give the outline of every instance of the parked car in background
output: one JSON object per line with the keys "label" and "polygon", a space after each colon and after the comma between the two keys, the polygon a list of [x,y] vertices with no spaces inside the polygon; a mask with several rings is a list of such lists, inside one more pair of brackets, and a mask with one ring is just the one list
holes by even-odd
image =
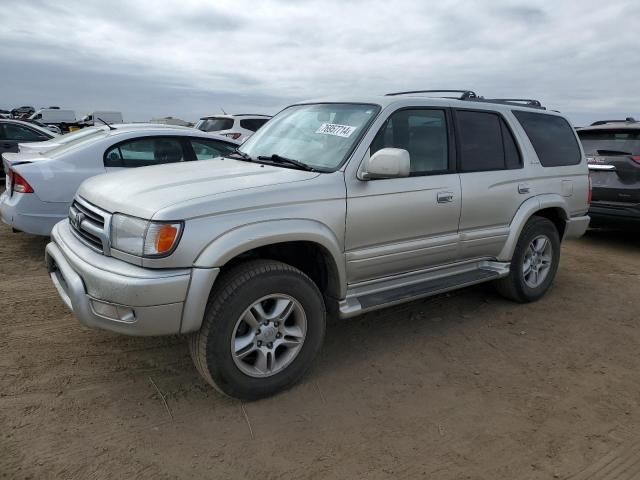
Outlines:
{"label": "parked car in background", "polygon": [[272,117],[267,115],[240,114],[234,115],[225,115],[219,115],[203,117],[196,123],[195,128],[207,132],[216,133],[231,138],[235,140],[244,141],[248,138],[268,121]]}
{"label": "parked car in background", "polygon": [[11,112],[12,116],[18,118],[31,116],[35,111],[34,107],[30,106],[23,106],[12,109]]}
{"label": "parked car in background", "polygon": [[[57,135],[46,129],[23,121],[11,119],[0,119],[0,155],[4,153],[19,152],[19,144],[26,144],[34,142],[40,143],[57,137]],[[4,169],[0,167],[0,174],[4,177]]]}
{"label": "parked car in background", "polygon": [[152,118],[148,123],[167,125],[182,126],[187,127],[191,127],[194,125],[191,123],[178,118],[171,117],[170,115],[166,117],[158,118]]}
{"label": "parked car in background", "polygon": [[124,123],[123,116],[121,112],[111,111],[96,111],[86,115],[81,118],[78,122],[81,126],[91,126],[98,125],[102,124],[101,120],[110,124],[120,124]]}
{"label": "parked car in background", "polygon": [[581,236],[588,226],[588,169],[575,131],[562,115],[544,110],[538,102],[479,98],[471,92],[461,92],[460,99],[426,98],[426,91],[375,97],[340,99],[296,104],[281,111],[228,158],[182,165],[151,166],[143,175],[126,171],[87,180],[79,188],[68,219],[56,225],[45,251],[49,273],[62,299],[83,324],[131,335],[187,334],[193,362],[204,379],[224,394],[243,399],[254,399],[280,392],[301,378],[322,346],[327,311],[346,317],[482,282],[495,281],[500,293],[522,304],[540,299],[551,286],[559,265],[561,240]]}
{"label": "parked car in background", "polygon": [[36,125],[39,127],[46,129],[58,135],[62,135],[64,133],[62,129],[54,124],[50,124],[48,125],[41,122],[40,121],[27,118],[22,118],[21,121]]}
{"label": "parked car in background", "polygon": [[593,189],[593,196],[589,212],[592,226],[615,226],[620,227],[631,226],[640,227],[640,122],[630,117],[623,120],[605,120],[594,122],[591,126],[578,129],[578,134],[587,157]]}
{"label": "parked car in background", "polygon": [[[54,224],[67,217],[75,192],[82,181],[92,176],[123,169],[170,163],[210,159],[234,151],[239,143],[230,139],[189,128],[156,126],[134,127],[120,125],[114,126],[93,127],[89,134],[73,134],[71,141],[62,141],[52,148],[3,154],[2,158],[7,175],[6,190],[0,197],[0,215],[3,221],[17,230],[39,235],[49,235]],[[139,173],[141,180],[145,176]]]}

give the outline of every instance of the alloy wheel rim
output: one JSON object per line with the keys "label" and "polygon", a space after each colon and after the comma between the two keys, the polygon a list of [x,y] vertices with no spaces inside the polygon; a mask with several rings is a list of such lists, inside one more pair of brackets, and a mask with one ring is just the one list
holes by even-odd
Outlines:
{"label": "alloy wheel rim", "polygon": [[252,303],[241,315],[234,326],[231,342],[231,351],[233,360],[236,366],[245,374],[252,377],[263,378],[272,376],[280,372],[290,365],[299,353],[306,337],[307,327],[306,315],[300,303],[294,298],[288,295],[279,293],[265,296]]}
{"label": "alloy wheel rim", "polygon": [[546,279],[551,269],[553,258],[553,248],[548,237],[544,235],[539,235],[531,241],[525,253],[522,270],[524,280],[527,286],[534,288],[539,287]]}

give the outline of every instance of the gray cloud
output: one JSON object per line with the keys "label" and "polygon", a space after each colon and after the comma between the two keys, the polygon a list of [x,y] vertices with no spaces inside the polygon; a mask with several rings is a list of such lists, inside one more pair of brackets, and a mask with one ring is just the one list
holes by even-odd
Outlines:
{"label": "gray cloud", "polygon": [[22,0],[3,12],[0,58],[5,73],[0,91],[0,109],[21,103],[60,104],[82,111],[100,108],[120,108],[130,120],[144,120],[153,115],[182,115],[191,119],[216,111],[221,104],[227,110],[256,110],[274,112],[287,103],[303,98],[329,95],[372,94],[419,88],[469,88],[487,96],[522,96],[539,98],[551,108],[568,112],[577,124],[605,116],[640,115],[640,101],[635,90],[640,71],[640,57],[632,52],[637,37],[628,20],[640,14],[640,5],[635,0],[566,2],[506,0],[443,0],[439,2],[387,1],[379,0],[348,2],[334,0],[278,1],[221,0],[214,2],[190,0],[159,2],[113,0],[109,2]]}

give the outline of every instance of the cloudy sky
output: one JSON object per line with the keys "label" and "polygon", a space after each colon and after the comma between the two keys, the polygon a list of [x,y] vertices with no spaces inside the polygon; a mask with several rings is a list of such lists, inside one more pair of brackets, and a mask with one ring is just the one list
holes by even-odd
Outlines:
{"label": "cloudy sky", "polygon": [[603,117],[640,116],[640,61],[637,26],[640,10],[639,0],[526,0],[465,1],[375,0],[272,0],[88,1],[15,0],[0,8],[0,108],[31,104],[36,108],[53,105],[74,109],[78,115],[94,110],[122,110],[126,120],[146,120],[154,116],[172,115],[190,120],[225,109],[228,113],[274,113],[287,104],[309,97],[370,94],[422,88],[468,88],[486,96],[540,98],[547,107],[564,111],[578,125]]}

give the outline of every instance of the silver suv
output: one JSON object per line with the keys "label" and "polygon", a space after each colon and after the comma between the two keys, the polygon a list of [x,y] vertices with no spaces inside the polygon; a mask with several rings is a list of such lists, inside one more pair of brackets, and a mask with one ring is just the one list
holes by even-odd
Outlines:
{"label": "silver suv", "polygon": [[403,302],[491,280],[501,294],[519,303],[539,300],[549,288],[558,269],[561,239],[580,237],[588,226],[589,171],[575,132],[562,115],[544,110],[536,101],[487,100],[465,91],[458,99],[426,97],[432,92],[412,92],[379,97],[339,99],[301,103],[285,108],[232,155],[204,162],[146,167],[144,171],[124,171],[92,178],[81,184],[67,219],[56,225],[46,251],[48,269],[60,295],[82,324],[131,335],[186,334],[194,363],[205,380],[225,394],[245,400],[275,394],[300,379],[322,347],[327,312],[345,318]]}

